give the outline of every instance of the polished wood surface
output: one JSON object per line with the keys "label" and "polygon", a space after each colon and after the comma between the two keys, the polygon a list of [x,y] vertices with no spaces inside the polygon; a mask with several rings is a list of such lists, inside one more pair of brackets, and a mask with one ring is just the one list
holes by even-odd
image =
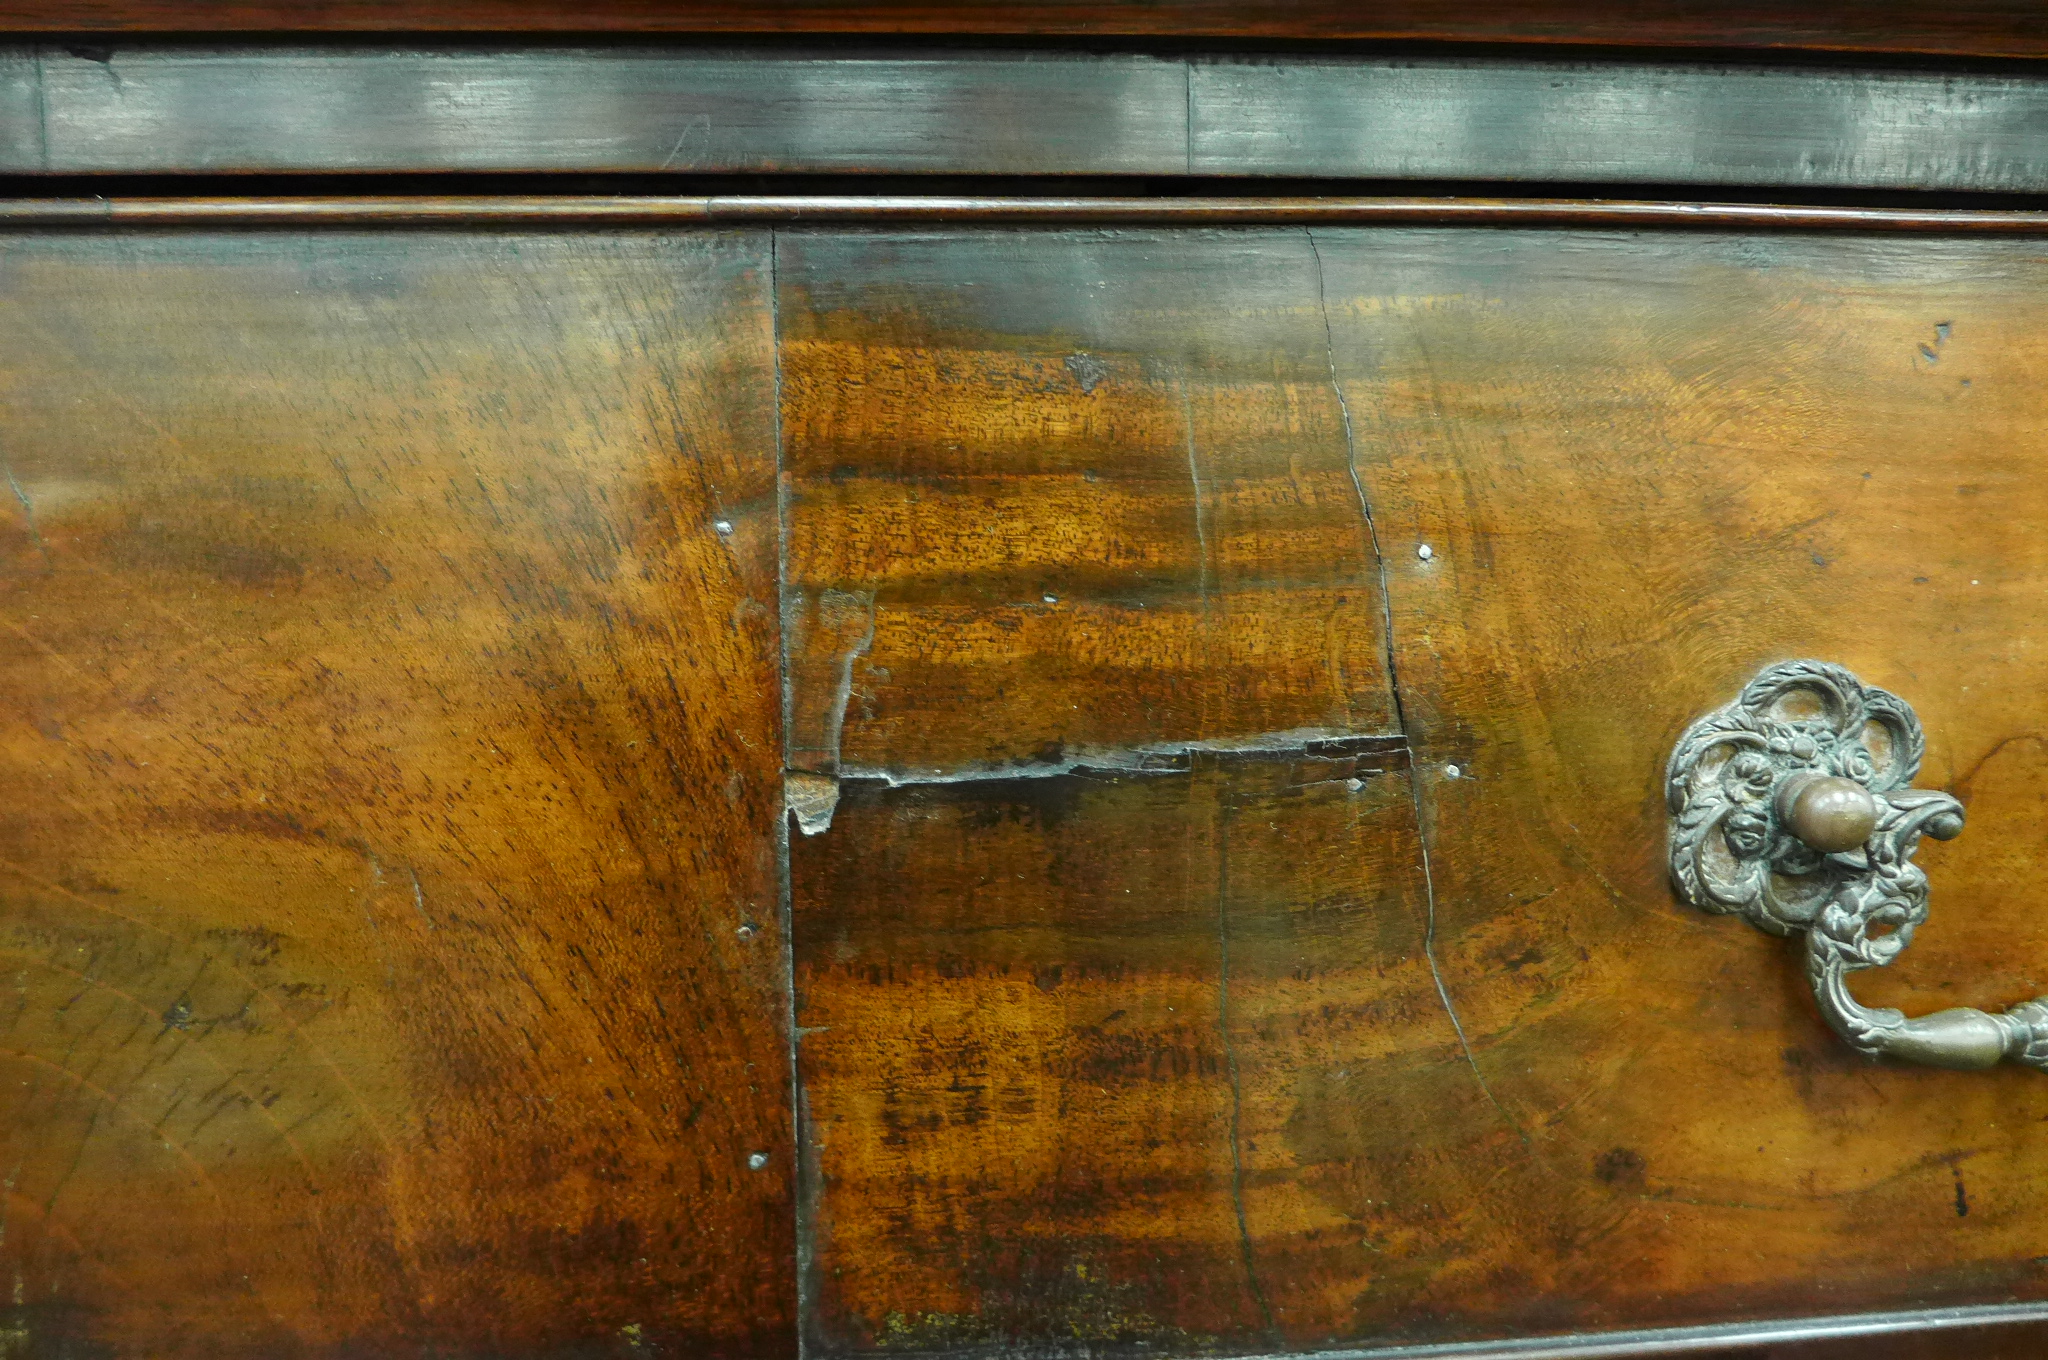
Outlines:
{"label": "polished wood surface", "polygon": [[1468,1149],[1456,1291],[1462,1306],[1526,1317],[1532,1295],[1581,1324],[1808,1308],[2039,1297],[2047,1290],[2034,1219],[2044,1138],[2037,1075],[2017,1068],[1974,1079],[1863,1062],[1821,1027],[1786,943],[1676,906],[1665,885],[1658,771],[1683,723],[1722,702],[1767,661],[1807,655],[1837,661],[1912,701],[1930,734],[1923,784],[1951,789],[1970,805],[1965,836],[1921,854],[1934,879],[1933,918],[1895,968],[1858,978],[1863,999],[1920,1013],[1958,1004],[1996,1008],[2041,994],[2048,979],[2048,931],[2040,922],[2040,695],[2048,681],[2031,632],[2048,592],[2048,556],[2030,526],[2042,401],[2038,254],[1983,240],[1899,245],[1871,240],[1317,232],[1329,275],[1334,361],[1357,420],[1359,468],[1385,535],[1397,662],[1434,876],[1440,965],[1472,1050],[1465,1080],[1488,1096],[1483,1122],[1439,1121],[1436,1140]]}
{"label": "polished wood surface", "polygon": [[[1929,851],[1936,916],[1899,966],[1858,989],[1911,1010],[2004,1005],[2042,992],[2048,935],[2030,908],[2038,810],[2034,700],[2047,681],[2016,623],[2040,612],[2048,565],[2024,512],[2032,434],[2040,424],[2037,251],[2020,242],[1321,228],[1231,233],[1228,267],[1210,265],[1217,238],[1166,232],[811,237],[781,244],[792,579],[859,597],[902,569],[955,612],[883,654],[863,611],[828,703],[900,786],[848,782],[836,822],[792,851],[817,1344],[828,1351],[1045,1344],[1076,1333],[1105,1345],[1283,1349],[1477,1338],[2043,1297],[2030,1198],[2042,1145],[2034,1075],[1872,1067],[1824,1031],[1785,942],[1682,908],[1664,880],[1661,765],[1679,730],[1774,658],[1834,658],[1916,703],[1932,737],[1926,780],[1971,802],[1964,838]],[[1150,783],[1124,769],[904,787],[903,778],[999,774],[972,736],[1044,714],[1068,665],[976,693],[962,658],[1003,672],[1044,645],[1021,623],[983,632],[1037,582],[960,571],[1014,558],[1011,496],[1064,505],[1043,453],[1076,424],[1077,384],[1050,363],[1007,359],[1000,401],[984,394],[989,354],[1102,357],[1095,395],[1139,408],[1194,347],[1222,371],[1290,373],[1300,409],[1341,397],[1334,422],[1269,427],[1291,463],[1354,462],[1391,588],[1393,663],[1426,836],[1415,846],[1398,770],[1350,785],[1288,777],[1286,814],[1256,765]],[[1008,455],[1001,485],[944,478],[1013,428],[1048,430]],[[1103,684],[1069,708],[1114,723],[1122,696]],[[809,358],[816,314],[834,318],[843,353]],[[1181,514],[1182,543],[1219,543],[1217,521]],[[944,706],[966,691],[982,724],[957,731]]]}
{"label": "polished wood surface", "polygon": [[[2039,249],[2015,238],[1365,225],[729,230],[20,231],[1,237],[0,696],[0,943],[15,992],[0,1064],[20,1095],[0,1108],[6,1344],[29,1355],[792,1354],[906,1353],[1304,1351],[2048,1299],[2037,1225],[2038,1078],[1867,1064],[1820,1027],[1790,946],[1679,906],[1664,881],[1661,764],[1677,731],[1771,659],[1824,656],[1913,701],[1931,736],[1924,779],[1969,805],[1962,838],[1927,848],[1935,915],[1896,968],[1857,981],[1869,1003],[1994,1008],[2048,990],[2038,896],[2042,666],[2030,644],[2048,573],[2029,515],[2040,408]],[[1817,1356],[2032,1355],[2026,1328],[1770,1350]],[[784,786],[807,808],[780,870]],[[792,986],[801,1138],[791,1145]]]}
{"label": "polished wood surface", "polygon": [[827,46],[695,44],[537,44],[245,43],[213,44],[124,42],[105,51],[50,44],[0,49],[0,169],[10,173],[511,172],[1139,175],[1186,169],[1189,100],[1184,61],[1165,54],[897,49],[850,53]]}
{"label": "polished wood surface", "polygon": [[0,961],[7,979],[0,1145],[4,1348],[19,1355],[788,1355],[794,1311],[792,1173],[778,899],[773,356],[765,240],[731,235],[325,234],[0,237],[0,472]]}
{"label": "polished wood surface", "polygon": [[1388,1041],[1379,1026],[1449,1043],[1425,965],[1412,803],[1393,731],[1378,575],[1321,334],[1299,324],[1316,265],[1302,237],[1035,235],[785,235],[778,246],[789,545],[792,763],[926,783],[850,779],[830,830],[792,846],[800,1055],[814,1177],[812,1341],[822,1351],[1086,1342],[1188,1348],[1221,1336],[1281,1345],[1283,1312],[1318,1281],[1293,1270],[1304,1229],[1323,1253],[1354,1254],[1364,1226],[1324,1215],[1284,1147],[1293,1089]]}
{"label": "polished wood surface", "polygon": [[[1302,1172],[1291,1134],[1304,1122],[1347,1121],[1346,1064],[1368,1065],[1395,1047],[1435,1055],[1455,1045],[1420,949],[1425,924],[1406,774],[1353,758],[1201,759],[1189,773],[1064,775],[897,788],[850,784],[831,830],[792,846],[803,1075],[818,1185],[813,1203],[810,1339],[817,1353],[1086,1345],[1191,1352],[1220,1337],[1277,1349],[1299,1337],[1298,1317],[1342,1312],[1358,1281],[1313,1267],[1358,1258],[1390,1225],[1333,1211],[1327,1195],[1358,1168],[1330,1165]],[[1426,1130],[1396,1122],[1381,1127],[1388,1142]],[[1401,1155],[1427,1165],[1434,1155],[1421,1145]]]}
{"label": "polished wood surface", "polygon": [[1271,743],[1394,731],[1378,580],[1321,338],[1300,328],[1291,306],[1315,278],[1305,238],[1278,252],[1264,236],[1131,240],[1063,235],[790,234],[778,239],[792,765],[926,778],[1093,759],[1154,745]]}
{"label": "polished wood surface", "polygon": [[2014,193],[2048,191],[2048,83],[2026,65],[1952,69],[1935,63],[1689,62],[1643,53],[1600,59],[1573,52],[1391,54],[1362,48],[1267,52],[817,44],[249,42],[157,42],[0,45],[0,173],[24,175],[501,174],[1110,176],[1161,181],[1188,177],[1396,182],[1726,186],[1799,192],[1850,189]]}
{"label": "polished wood surface", "polygon": [[125,32],[253,33],[266,32],[800,33],[1274,38],[1834,50],[2021,56],[2048,55],[2048,21],[2030,0],[1966,0],[1936,7],[1896,0],[1801,0],[1707,4],[1692,0],[1389,0],[1367,5],[1343,0],[1036,0],[943,4],[925,0],[616,0],[569,7],[537,0],[223,0],[198,5],[159,0],[6,0],[0,4],[0,31],[70,34]]}

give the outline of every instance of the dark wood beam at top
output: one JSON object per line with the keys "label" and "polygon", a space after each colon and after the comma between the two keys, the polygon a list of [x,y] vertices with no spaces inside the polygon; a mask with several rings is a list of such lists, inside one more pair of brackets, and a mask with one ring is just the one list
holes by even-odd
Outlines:
{"label": "dark wood beam at top", "polygon": [[944,4],[925,0],[611,0],[572,7],[547,0],[243,0],[198,4],[169,0],[0,0],[0,33],[204,32],[675,33],[858,33],[1101,38],[1189,38],[1551,43],[1689,48],[1790,49],[2019,57],[2048,56],[2048,8],[2028,0],[1963,0],[1936,6],[1917,0],[1739,0],[1732,4],[1703,0],[1267,0],[1089,0],[1082,2]]}

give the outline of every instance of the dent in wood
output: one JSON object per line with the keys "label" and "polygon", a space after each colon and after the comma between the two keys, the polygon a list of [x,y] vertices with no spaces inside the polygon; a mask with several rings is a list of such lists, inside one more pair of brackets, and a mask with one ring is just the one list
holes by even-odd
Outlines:
{"label": "dent in wood", "polygon": [[820,834],[830,828],[840,789],[839,779],[833,775],[790,769],[784,773],[785,807],[796,819],[802,834],[808,836]]}

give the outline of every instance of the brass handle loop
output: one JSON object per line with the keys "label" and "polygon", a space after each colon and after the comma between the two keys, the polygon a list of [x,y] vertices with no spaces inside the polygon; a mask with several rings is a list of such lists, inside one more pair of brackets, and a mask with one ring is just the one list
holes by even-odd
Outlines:
{"label": "brass handle loop", "polygon": [[1925,750],[1918,718],[1906,702],[1830,663],[1796,660],[1767,667],[1729,704],[1693,722],[1679,740],[1667,768],[1670,867],[1679,896],[1702,911],[1739,915],[1770,934],[1805,934],[1807,972],[1824,1019],[1857,1050],[1945,1068],[1981,1069],[2006,1059],[2048,1071],[2048,997],[1994,1014],[1960,1007],[1913,1019],[1894,1009],[1862,1007],[1847,990],[1849,973],[1892,963],[1928,916],[1929,880],[1912,858],[1923,835],[1950,840],[1963,828],[1963,808],[1948,793],[1910,788]]}

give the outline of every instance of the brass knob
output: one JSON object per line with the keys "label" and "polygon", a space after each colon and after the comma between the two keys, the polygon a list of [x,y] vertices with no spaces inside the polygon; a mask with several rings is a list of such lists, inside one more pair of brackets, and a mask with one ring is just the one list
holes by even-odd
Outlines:
{"label": "brass knob", "polygon": [[1846,852],[1863,846],[1876,828],[1880,811],[1877,799],[1862,783],[1844,778],[1804,772],[1785,780],[1776,798],[1776,809],[1782,825],[1807,846],[1822,853]]}

